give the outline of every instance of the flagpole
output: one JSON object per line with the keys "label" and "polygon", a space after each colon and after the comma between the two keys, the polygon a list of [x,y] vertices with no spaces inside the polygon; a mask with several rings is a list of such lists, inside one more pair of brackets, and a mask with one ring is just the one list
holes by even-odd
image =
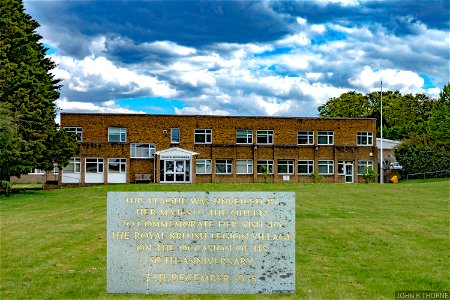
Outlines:
{"label": "flagpole", "polygon": [[384,182],[384,171],[383,166],[384,168],[383,151],[383,122],[382,124],[383,116],[383,104],[382,97],[383,93],[382,84],[382,80],[381,82],[381,107],[380,126],[380,135],[381,139],[380,144],[380,168],[380,184],[383,184]]}

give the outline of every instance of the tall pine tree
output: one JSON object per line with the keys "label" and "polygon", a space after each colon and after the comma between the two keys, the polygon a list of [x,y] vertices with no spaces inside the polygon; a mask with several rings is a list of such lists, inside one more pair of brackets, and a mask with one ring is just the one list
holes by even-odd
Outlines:
{"label": "tall pine tree", "polygon": [[76,144],[73,138],[67,135],[64,131],[60,131],[55,121],[56,111],[55,101],[59,98],[60,83],[50,72],[56,65],[45,54],[47,50],[40,41],[42,37],[35,32],[39,25],[32,17],[25,13],[23,4],[21,0],[0,0],[0,142],[0,179],[8,181],[11,175],[18,175],[28,172],[31,168],[52,169],[54,162],[63,167],[76,152]]}

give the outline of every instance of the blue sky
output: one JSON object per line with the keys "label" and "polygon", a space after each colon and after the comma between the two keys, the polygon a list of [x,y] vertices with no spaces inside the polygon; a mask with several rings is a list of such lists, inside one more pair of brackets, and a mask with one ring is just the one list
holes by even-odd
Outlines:
{"label": "blue sky", "polygon": [[43,36],[42,42],[49,48],[47,54],[59,65],[53,72],[56,77],[63,79],[58,107],[67,112],[82,112],[243,115],[317,116],[317,107],[329,99],[351,90],[365,93],[378,90],[383,80],[383,90],[398,90],[404,93],[423,93],[435,98],[450,78],[449,63],[449,4],[446,0],[382,1],[349,0],[285,1],[66,1],[43,1],[25,0],[26,11],[42,25],[37,31]]}

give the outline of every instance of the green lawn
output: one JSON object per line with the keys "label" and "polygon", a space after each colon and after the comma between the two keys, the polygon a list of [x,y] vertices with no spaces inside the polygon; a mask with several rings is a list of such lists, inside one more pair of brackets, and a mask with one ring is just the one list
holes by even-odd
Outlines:
{"label": "green lawn", "polygon": [[[26,191],[6,197],[0,195],[1,262],[0,299],[19,298],[47,299],[72,298],[129,298],[129,295],[106,295],[106,191],[193,191],[197,190],[220,191],[296,191],[296,215],[296,295],[246,295],[245,299],[335,299],[361,299],[384,298],[393,299],[395,290],[449,290],[449,218],[450,180],[431,180],[426,181],[407,181],[396,185],[388,184],[208,184],[186,185],[115,185],[45,191]],[[141,298],[181,299],[181,295],[147,296],[141,294]],[[211,299],[208,295],[182,296],[183,299]],[[224,295],[215,299],[241,299],[243,295]]]}

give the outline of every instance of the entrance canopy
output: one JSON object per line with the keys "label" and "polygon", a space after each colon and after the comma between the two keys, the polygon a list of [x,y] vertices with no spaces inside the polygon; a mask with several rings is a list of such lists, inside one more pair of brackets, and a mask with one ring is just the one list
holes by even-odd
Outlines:
{"label": "entrance canopy", "polygon": [[176,147],[172,148],[171,148],[155,152],[155,155],[159,155],[160,159],[166,160],[164,159],[191,159],[193,155],[198,155],[199,153]]}

